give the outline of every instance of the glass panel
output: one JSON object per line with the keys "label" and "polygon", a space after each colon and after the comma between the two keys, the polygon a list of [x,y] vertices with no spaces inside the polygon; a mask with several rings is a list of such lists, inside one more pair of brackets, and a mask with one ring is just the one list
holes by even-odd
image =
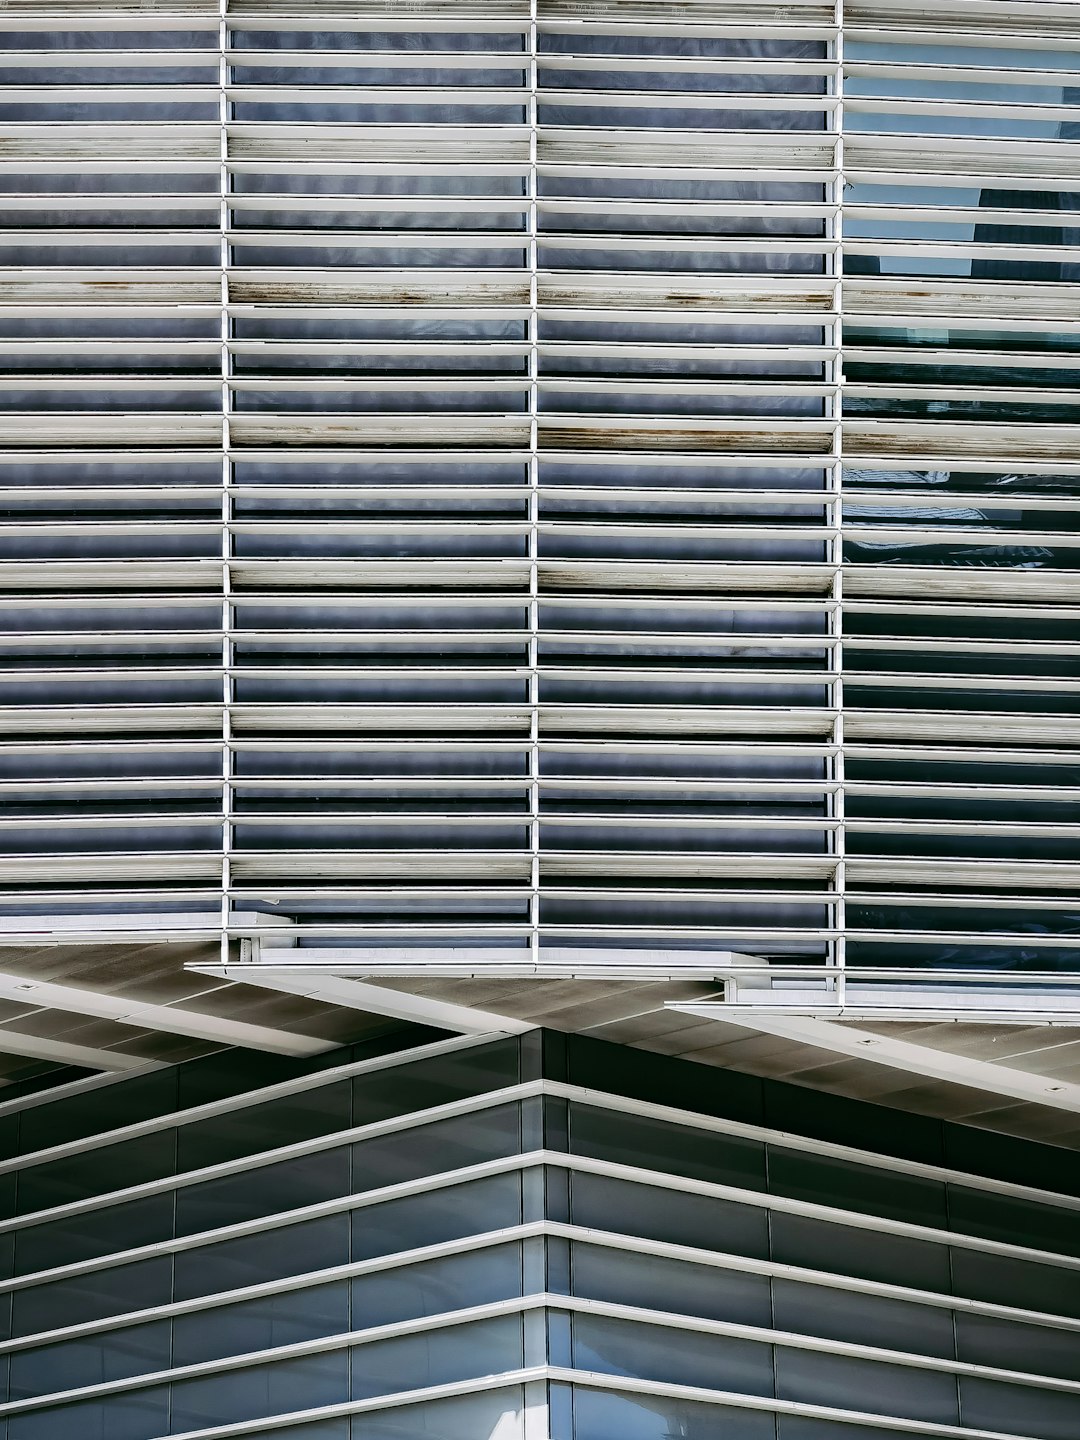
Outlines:
{"label": "glass panel", "polygon": [[572,1245],[572,1294],[663,1311],[764,1326],[771,1325],[769,1278],[732,1270],[693,1265],[681,1261],[576,1243]]}
{"label": "glass panel", "polygon": [[946,1226],[945,1184],[908,1175],[892,1170],[860,1165],[844,1160],[814,1155],[769,1145],[769,1191],[814,1203],[856,1210],[863,1214],[878,1214],[903,1221],[930,1226]]}
{"label": "glass panel", "polygon": [[1077,1331],[1021,1324],[996,1317],[958,1311],[955,1316],[957,1356],[962,1361],[1030,1373],[1060,1376],[1067,1379],[1080,1380],[1080,1335]]}
{"label": "glass panel", "polygon": [[391,1135],[357,1143],[353,1147],[355,1173],[354,1190],[360,1192],[515,1154],[520,1150],[519,1106],[505,1105]]}
{"label": "glass panel", "polygon": [[723,1200],[585,1174],[571,1174],[572,1218],[575,1224],[705,1249],[764,1258],[768,1256],[768,1211]]}
{"label": "glass panel", "polygon": [[497,1043],[393,1068],[353,1079],[354,1124],[361,1125],[396,1115],[429,1108],[455,1100],[517,1083],[519,1042],[514,1038]]}
{"label": "glass panel", "polygon": [[344,1081],[280,1098],[264,1105],[245,1107],[179,1129],[178,1166],[179,1171],[193,1170],[347,1129],[351,1122],[351,1083]]}
{"label": "glass panel", "polygon": [[778,1278],[773,1281],[773,1320],[777,1329],[952,1359],[954,1351],[953,1334],[953,1313],[945,1308],[910,1304],[885,1297],[798,1283]]}
{"label": "glass panel", "polygon": [[[507,1388],[451,1399],[395,1408],[367,1415],[354,1416],[352,1420],[351,1440],[519,1440],[523,1433],[523,1398],[521,1389]],[[298,1434],[295,1440],[305,1440]]]}
{"label": "glass panel", "polygon": [[[658,1397],[628,1396],[576,1387],[552,1387],[563,1394],[553,1397],[560,1428],[552,1430],[552,1440],[611,1440],[614,1435],[624,1440],[728,1440],[775,1440],[774,1418],[770,1413],[721,1405],[711,1405]],[[559,1403],[564,1395],[572,1395],[572,1410]],[[572,1413],[572,1429],[567,1426],[568,1413]]]}
{"label": "glass panel", "polygon": [[759,1142],[671,1124],[667,1122],[573,1103],[570,1107],[571,1123],[571,1149],[575,1153],[712,1182],[756,1189],[765,1189],[765,1150]]}
{"label": "glass panel", "polygon": [[160,1321],[145,1325],[128,1327],[103,1334],[15,1352],[11,1356],[11,1399],[16,1399],[74,1389],[166,1369],[170,1366],[170,1321]]}
{"label": "glass panel", "polygon": [[781,1398],[845,1409],[955,1425],[959,1422],[955,1375],[831,1355],[826,1352],[788,1349],[776,1346],[777,1395]]}
{"label": "glass panel", "polygon": [[426,1194],[359,1208],[352,1214],[353,1258],[359,1260],[406,1250],[521,1223],[521,1177],[517,1172],[456,1185],[433,1189]]}
{"label": "glass panel", "polygon": [[317,1271],[349,1263],[349,1218],[347,1214],[329,1216],[301,1224],[237,1237],[208,1247],[178,1252],[175,1257],[175,1299],[181,1300],[267,1282],[290,1275]]}
{"label": "glass panel", "polygon": [[167,1303],[171,1297],[171,1261],[169,1257],[160,1257],[130,1265],[98,1271],[13,1293],[13,1335],[26,1335],[130,1311],[139,1310]]}
{"label": "glass panel", "polygon": [[275,1214],[346,1195],[350,1189],[350,1149],[346,1146],[242,1172],[202,1184],[179,1189],[176,1200],[177,1234],[184,1235],[216,1228],[270,1214]]}
{"label": "glass panel", "polygon": [[441,1329],[355,1347],[352,1352],[352,1392],[354,1400],[443,1384],[457,1380],[515,1370],[522,1365],[522,1327],[520,1317],[512,1316]]}
{"label": "glass panel", "polygon": [[314,1408],[348,1400],[348,1352],[336,1351],[325,1354],[245,1368],[225,1373],[175,1382],[172,1386],[171,1433]]}
{"label": "glass panel", "polygon": [[353,1314],[352,1327],[357,1330],[460,1309],[518,1296],[522,1293],[522,1261],[520,1244],[508,1244],[410,1266],[357,1277],[352,1282]]}
{"label": "glass panel", "polygon": [[949,1213],[952,1227],[967,1233],[1044,1250],[1080,1256],[1080,1212],[1074,1209],[1062,1209],[1014,1197],[954,1185],[949,1187]]}
{"label": "glass panel", "polygon": [[956,1294],[1019,1308],[1080,1318],[1080,1273],[1008,1257],[955,1247],[951,1257]]}
{"label": "glass panel", "polygon": [[580,1315],[572,1318],[573,1367],[659,1382],[770,1396],[774,1390],[771,1346],[755,1342]]}
{"label": "glass panel", "polygon": [[772,1258],[781,1262],[842,1275],[848,1275],[947,1294],[950,1290],[949,1253],[947,1247],[891,1234],[884,1231],[837,1225],[777,1211],[771,1214]]}
{"label": "glass panel", "polygon": [[25,1274],[172,1238],[174,1193],[170,1191],[140,1200],[74,1215],[46,1224],[25,1227],[16,1233],[15,1274]]}
{"label": "glass panel", "polygon": [[176,1131],[166,1130],[114,1145],[92,1150],[83,1154],[20,1171],[18,1176],[17,1203],[18,1213],[23,1214],[109,1192],[172,1174],[175,1166]]}
{"label": "glass panel", "polygon": [[193,1314],[178,1316],[174,1321],[174,1365],[186,1365],[227,1355],[261,1351],[307,1340],[344,1333],[349,1330],[349,1289],[346,1280],[325,1285],[288,1291],[235,1305],[210,1308]]}
{"label": "glass panel", "polygon": [[1080,1432],[1080,1395],[1057,1392],[1041,1388],[997,1383],[968,1377],[960,1377],[959,1385],[964,1425],[1050,1440],[1074,1440]]}
{"label": "glass panel", "polygon": [[169,1399],[166,1387],[110,1397],[101,1401],[89,1401],[12,1416],[8,1419],[8,1440],[56,1440],[60,1437],[75,1436],[82,1440],[154,1440],[168,1433]]}

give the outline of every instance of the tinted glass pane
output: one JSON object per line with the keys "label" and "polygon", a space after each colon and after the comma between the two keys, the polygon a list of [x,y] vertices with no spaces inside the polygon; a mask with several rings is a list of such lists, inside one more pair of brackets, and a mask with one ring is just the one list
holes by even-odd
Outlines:
{"label": "tinted glass pane", "polygon": [[1080,1272],[1060,1269],[1023,1260],[956,1247],[953,1251],[952,1264],[956,1294],[1024,1309],[1080,1317]]}
{"label": "tinted glass pane", "polygon": [[279,1213],[348,1194],[350,1187],[350,1152],[347,1146],[245,1171],[202,1184],[180,1189],[177,1193],[176,1208],[177,1233],[183,1235],[220,1227],[265,1215]]}
{"label": "tinted glass pane", "polygon": [[23,1214],[123,1188],[172,1174],[174,1170],[176,1138],[175,1131],[167,1130],[115,1145],[103,1147],[80,1155],[19,1171],[16,1208]]}
{"label": "tinted glass pane", "polygon": [[172,1387],[172,1433],[203,1427],[303,1410],[343,1402],[348,1398],[348,1355],[344,1350],[321,1355],[257,1366],[174,1383]]}
{"label": "tinted glass pane", "polygon": [[899,1350],[951,1358],[953,1354],[953,1314],[949,1309],[910,1304],[880,1296],[797,1283],[778,1278],[773,1281],[773,1317],[777,1329]]}
{"label": "tinted glass pane", "polygon": [[815,1351],[778,1348],[776,1352],[777,1393],[781,1398],[851,1410],[950,1424],[958,1424],[956,1376],[922,1369],[916,1370]]}
{"label": "tinted glass pane", "polygon": [[46,1224],[26,1227],[17,1233],[15,1262],[17,1274],[24,1274],[97,1256],[105,1255],[170,1238],[172,1234],[174,1193],[170,1191],[125,1204],[109,1206]]}
{"label": "tinted glass pane", "polygon": [[520,1245],[511,1244],[429,1261],[425,1263],[357,1277],[352,1281],[353,1329],[361,1329],[426,1315],[432,1315],[518,1296],[522,1289],[522,1263]]}
{"label": "tinted glass pane", "polygon": [[437,1385],[469,1377],[499,1373],[520,1368],[522,1361],[521,1321],[517,1315],[503,1318],[447,1328],[359,1346],[352,1350],[352,1392],[356,1399]]}
{"label": "tinted glass pane", "polygon": [[964,1425],[1051,1440],[1074,1440],[1080,1432],[1080,1395],[1057,1392],[1041,1388],[1012,1385],[961,1377],[960,1391]]}
{"label": "tinted glass pane", "polygon": [[35,1106],[21,1113],[21,1153],[26,1153],[102,1133],[170,1112],[176,1104],[177,1071],[165,1069],[147,1074],[124,1079],[120,1082],[97,1086],[80,1095],[74,1095]]}
{"label": "tinted glass pane", "polygon": [[360,1260],[519,1224],[521,1220],[521,1179],[518,1173],[510,1173],[454,1186],[432,1189],[429,1193],[359,1208],[353,1212],[353,1259]]}
{"label": "tinted glass pane", "polygon": [[571,1104],[571,1150],[581,1154],[708,1181],[756,1189],[765,1188],[765,1166],[764,1147],[755,1141],[673,1125],[667,1122]]}
{"label": "tinted glass pane", "polygon": [[931,1226],[944,1226],[946,1222],[945,1188],[943,1184],[905,1175],[899,1172],[854,1164],[847,1161],[769,1146],[769,1187],[772,1192],[820,1204],[850,1209],[866,1214],[877,1214],[909,1222]]}
{"label": "tinted glass pane", "polygon": [[764,1258],[768,1256],[768,1211],[714,1198],[669,1191],[594,1175],[574,1174],[571,1178],[572,1217],[575,1224],[705,1249]]}
{"label": "tinted glass pane", "polygon": [[691,1437],[700,1440],[774,1440],[775,1430],[772,1414],[724,1405],[710,1405],[657,1397],[629,1396],[574,1387],[572,1401],[572,1429],[566,1428],[565,1413],[560,1409],[560,1428],[553,1431],[553,1440],[610,1440],[617,1435],[622,1440],[670,1440],[674,1437]]}
{"label": "tinted glass pane", "polygon": [[56,1440],[60,1437],[74,1436],[81,1440],[151,1440],[168,1433],[168,1390],[163,1388],[110,1397],[99,1402],[90,1401],[13,1416],[8,1419],[8,1440]]}
{"label": "tinted glass pane", "polygon": [[1080,1256],[1080,1211],[1054,1207],[1000,1194],[951,1186],[949,1192],[949,1212],[952,1226],[966,1233],[1045,1250]]}
{"label": "tinted glass pane", "polygon": [[132,1326],[59,1344],[14,1352],[11,1357],[11,1398],[15,1399],[77,1388],[170,1368],[170,1325],[167,1320],[146,1325]]}
{"label": "tinted glass pane", "polygon": [[785,1263],[943,1293],[949,1293],[949,1261],[946,1247],[874,1230],[831,1224],[777,1211],[771,1215],[772,1258]]}
{"label": "tinted glass pane", "polygon": [[506,1105],[358,1143],[353,1146],[355,1173],[354,1189],[357,1193],[518,1153],[520,1145],[518,1106]]}
{"label": "tinted glass pane", "polygon": [[576,1314],[572,1322],[574,1368],[670,1383],[761,1395],[772,1394],[773,1378],[771,1346],[722,1336],[703,1335]]}
{"label": "tinted glass pane", "polygon": [[216,1307],[193,1314],[175,1317],[174,1326],[174,1365],[184,1365],[227,1355],[254,1352],[346,1332],[349,1328],[349,1305],[348,1282],[339,1282],[290,1291],[235,1305]]}
{"label": "tinted glass pane", "polygon": [[171,1289],[171,1260],[165,1257],[100,1271],[17,1292],[13,1295],[13,1334],[23,1335],[168,1303]]}
{"label": "tinted glass pane", "polygon": [[769,1278],[731,1270],[693,1265],[680,1261],[575,1243],[572,1247],[572,1290],[575,1295],[676,1313],[768,1326],[771,1320]]}
{"label": "tinted glass pane", "polygon": [[294,1274],[301,1274],[349,1263],[349,1214],[337,1214],[299,1224],[242,1236],[203,1248],[178,1252],[175,1258],[175,1298],[180,1300],[266,1282]]}
{"label": "tinted glass pane", "polygon": [[352,1082],[355,1108],[354,1124],[361,1125],[392,1116],[429,1108],[455,1100],[517,1083],[519,1043],[515,1038],[358,1077]]}
{"label": "tinted glass pane", "polygon": [[1000,1368],[1080,1380],[1080,1335],[1077,1331],[1025,1325],[1002,1319],[958,1311],[955,1318],[958,1359],[965,1361]]}
{"label": "tinted glass pane", "polygon": [[345,1081],[290,1095],[263,1105],[241,1108],[179,1129],[178,1169],[189,1170],[212,1165],[245,1155],[278,1148],[307,1139],[347,1129],[351,1121],[351,1095],[349,1082]]}
{"label": "tinted glass pane", "polygon": [[[518,1440],[522,1433],[522,1395],[520,1389],[508,1388],[453,1399],[395,1408],[365,1416],[354,1417],[352,1421],[352,1440]],[[307,1440],[298,1434],[295,1440]]]}

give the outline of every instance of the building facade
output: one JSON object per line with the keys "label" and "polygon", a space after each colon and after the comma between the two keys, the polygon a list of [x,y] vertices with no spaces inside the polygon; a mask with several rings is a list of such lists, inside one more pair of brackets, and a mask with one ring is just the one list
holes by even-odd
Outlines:
{"label": "building facade", "polygon": [[1054,1150],[727,1072],[703,1088],[699,1066],[537,1029],[526,1036],[478,1039],[403,1032],[312,1065],[281,1062],[253,1089],[251,1063],[221,1056],[107,1084],[7,1101],[0,1115],[14,1158],[4,1164],[4,1337],[0,1353],[10,1390],[0,1412],[3,1440],[287,1437],[291,1440],[817,1440],[1031,1440],[1074,1440],[1080,1426],[1080,1186]]}
{"label": "building facade", "polygon": [[920,1003],[986,987],[1000,1008],[1077,1011],[1076,530],[1078,467],[1076,233],[1080,11],[1056,0],[851,0],[684,0],[387,0],[89,5],[20,0],[5,7],[0,183],[10,242],[0,283],[4,530],[3,843],[11,932],[128,930],[256,944],[266,915],[358,963],[716,968],[751,981],[756,1004],[883,1007],[933,973]]}
{"label": "building facade", "polygon": [[1080,1433],[1080,879],[1078,655],[1080,468],[1080,5],[1057,0],[5,0],[0,12],[0,1374],[0,1440],[901,1440],[1076,1440]]}

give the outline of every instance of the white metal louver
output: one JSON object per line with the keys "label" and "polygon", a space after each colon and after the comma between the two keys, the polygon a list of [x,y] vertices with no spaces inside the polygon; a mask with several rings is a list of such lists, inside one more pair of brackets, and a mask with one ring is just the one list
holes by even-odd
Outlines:
{"label": "white metal louver", "polygon": [[978,981],[1067,992],[1080,955],[1077,689],[1080,243],[1080,10],[1040,0],[852,3],[607,0],[319,0],[98,6],[15,0],[1,14],[0,192],[6,247],[0,278],[0,441],[3,451],[0,904],[12,944],[48,936],[53,917],[76,917],[89,935],[139,915],[156,939],[264,936],[382,973],[423,964],[458,973],[722,966],[757,1004],[841,1005],[846,986],[963,988]]}

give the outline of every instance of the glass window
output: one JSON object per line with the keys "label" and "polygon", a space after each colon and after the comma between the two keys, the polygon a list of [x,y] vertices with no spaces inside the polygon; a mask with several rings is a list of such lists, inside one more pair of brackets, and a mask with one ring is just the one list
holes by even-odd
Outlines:
{"label": "glass window", "polygon": [[172,1238],[174,1192],[170,1191],[135,1201],[70,1216],[54,1222],[21,1228],[16,1235],[15,1273],[21,1275]]}
{"label": "glass window", "polygon": [[508,1040],[359,1076],[353,1080],[354,1124],[362,1125],[393,1116],[429,1108],[517,1083],[519,1042],[515,1039]]}
{"label": "glass window", "polygon": [[172,1174],[175,1168],[176,1130],[166,1130],[20,1171],[18,1177],[17,1212],[23,1214],[117,1190]]}
{"label": "glass window", "polygon": [[1080,1431],[1080,1395],[1063,1393],[1036,1387],[1005,1384],[962,1376],[959,1383],[964,1426],[1051,1440],[1075,1440]]}
{"label": "glass window", "polygon": [[259,1106],[244,1107],[179,1129],[178,1167],[180,1171],[192,1170],[347,1129],[351,1122],[351,1095],[349,1081],[343,1081],[290,1095]]}
{"label": "glass window", "polygon": [[344,1213],[320,1218],[300,1224],[237,1237],[212,1246],[179,1252],[175,1255],[175,1299],[182,1300],[206,1294],[219,1293],[294,1275],[321,1270],[349,1263],[349,1215]]}
{"label": "glass window", "polygon": [[174,1318],[174,1364],[179,1366],[213,1359],[220,1356],[261,1351],[307,1340],[344,1333],[349,1330],[349,1293],[347,1280],[323,1285],[287,1291],[234,1305],[217,1307]]}
{"label": "glass window", "polygon": [[178,1235],[186,1235],[272,1214],[280,1213],[348,1194],[350,1189],[350,1152],[348,1147],[340,1147],[249,1170],[178,1190],[176,1198],[176,1222]]}
{"label": "glass window", "polygon": [[953,1313],[946,1308],[912,1304],[886,1297],[800,1283],[778,1278],[773,1281],[773,1324],[780,1330],[948,1358],[953,1356]]}
{"label": "glass window", "polygon": [[1080,1255],[1080,1213],[1075,1209],[1063,1209],[1012,1196],[955,1186],[949,1186],[949,1214],[952,1227],[966,1233],[1049,1251]]}
{"label": "glass window", "polygon": [[952,1374],[861,1360],[820,1351],[789,1349],[776,1346],[777,1394],[780,1398],[847,1409],[954,1425],[958,1424],[956,1377]]}
{"label": "glass window", "polygon": [[516,1370],[522,1366],[522,1328],[520,1316],[510,1316],[430,1331],[355,1347],[352,1351],[352,1393],[354,1400],[443,1384],[462,1379]]}
{"label": "glass window", "polygon": [[571,1219],[578,1225],[709,1250],[764,1258],[768,1257],[768,1213],[765,1209],[705,1196],[695,1195],[599,1176],[571,1174]]}
{"label": "glass window", "polygon": [[1080,1380],[1080,1335],[1077,1331],[1022,1324],[996,1317],[958,1311],[955,1316],[957,1357],[963,1361],[1000,1368]]}
{"label": "glass window", "polygon": [[758,1342],[575,1314],[572,1319],[572,1355],[575,1368],[660,1382],[770,1396],[773,1391],[773,1370],[771,1346]]}
{"label": "glass window", "polygon": [[950,1291],[948,1250],[945,1246],[894,1235],[882,1230],[840,1225],[776,1211],[771,1216],[772,1258],[783,1263],[946,1294]]}
{"label": "glass window", "polygon": [[169,1415],[168,1388],[160,1387],[106,1398],[100,1401],[87,1401],[54,1408],[46,1408],[8,1417],[8,1440],[56,1440],[60,1437],[72,1436],[82,1440],[154,1440],[168,1433]]}
{"label": "glass window", "polygon": [[[450,1399],[394,1408],[367,1415],[353,1416],[351,1440],[519,1440],[523,1433],[523,1396],[520,1388],[506,1388]],[[298,1432],[295,1440],[307,1440]]]}
{"label": "glass window", "polygon": [[574,1242],[572,1246],[572,1294],[662,1311],[764,1326],[771,1324],[770,1295],[768,1277]]}
{"label": "glass window", "polygon": [[159,1257],[129,1265],[105,1269],[13,1293],[13,1335],[25,1335],[167,1303],[171,1297],[171,1258]]}
{"label": "glass window", "polygon": [[12,1353],[10,1379],[12,1400],[92,1385],[166,1369],[170,1366],[170,1322],[158,1321],[150,1324],[126,1327],[110,1332]]}
{"label": "glass window", "polygon": [[580,1387],[552,1386],[553,1411],[552,1440],[611,1440],[614,1435],[623,1440],[678,1440],[682,1436],[696,1440],[775,1440],[775,1425],[772,1413],[724,1405],[712,1405],[658,1397],[622,1395]]}
{"label": "glass window", "polygon": [[411,1249],[461,1237],[521,1224],[521,1174],[509,1173],[462,1184],[433,1189],[427,1193],[355,1209],[352,1216],[353,1240],[353,1259],[360,1260]]}
{"label": "glass window", "polygon": [[954,1247],[952,1257],[953,1277],[956,1294],[1020,1308],[1080,1318],[1080,1272],[1056,1268],[1016,1258]]}
{"label": "glass window", "polygon": [[352,1147],[354,1159],[354,1189],[357,1193],[518,1153],[520,1147],[519,1106],[510,1104],[357,1143]]}
{"label": "glass window", "polygon": [[352,1281],[353,1328],[358,1330],[429,1315],[433,1315],[518,1296],[522,1293],[522,1258],[520,1244],[507,1244],[358,1277]]}
{"label": "glass window", "polygon": [[233,1371],[175,1382],[172,1386],[172,1433],[310,1409],[348,1400],[348,1351],[340,1350],[319,1355],[238,1369]]}
{"label": "glass window", "polygon": [[580,1104],[571,1104],[571,1149],[575,1153],[712,1182],[754,1189],[765,1189],[765,1147],[758,1142]]}
{"label": "glass window", "polygon": [[21,1150],[23,1154],[99,1134],[170,1112],[176,1105],[177,1071],[164,1069],[149,1074],[125,1078],[122,1082],[97,1086],[84,1093],[44,1103],[21,1113]]}
{"label": "glass window", "polygon": [[903,1221],[930,1226],[945,1226],[947,1222],[944,1184],[886,1169],[860,1165],[848,1161],[770,1145],[768,1156],[770,1192],[819,1204],[855,1210],[862,1214],[878,1214]]}

